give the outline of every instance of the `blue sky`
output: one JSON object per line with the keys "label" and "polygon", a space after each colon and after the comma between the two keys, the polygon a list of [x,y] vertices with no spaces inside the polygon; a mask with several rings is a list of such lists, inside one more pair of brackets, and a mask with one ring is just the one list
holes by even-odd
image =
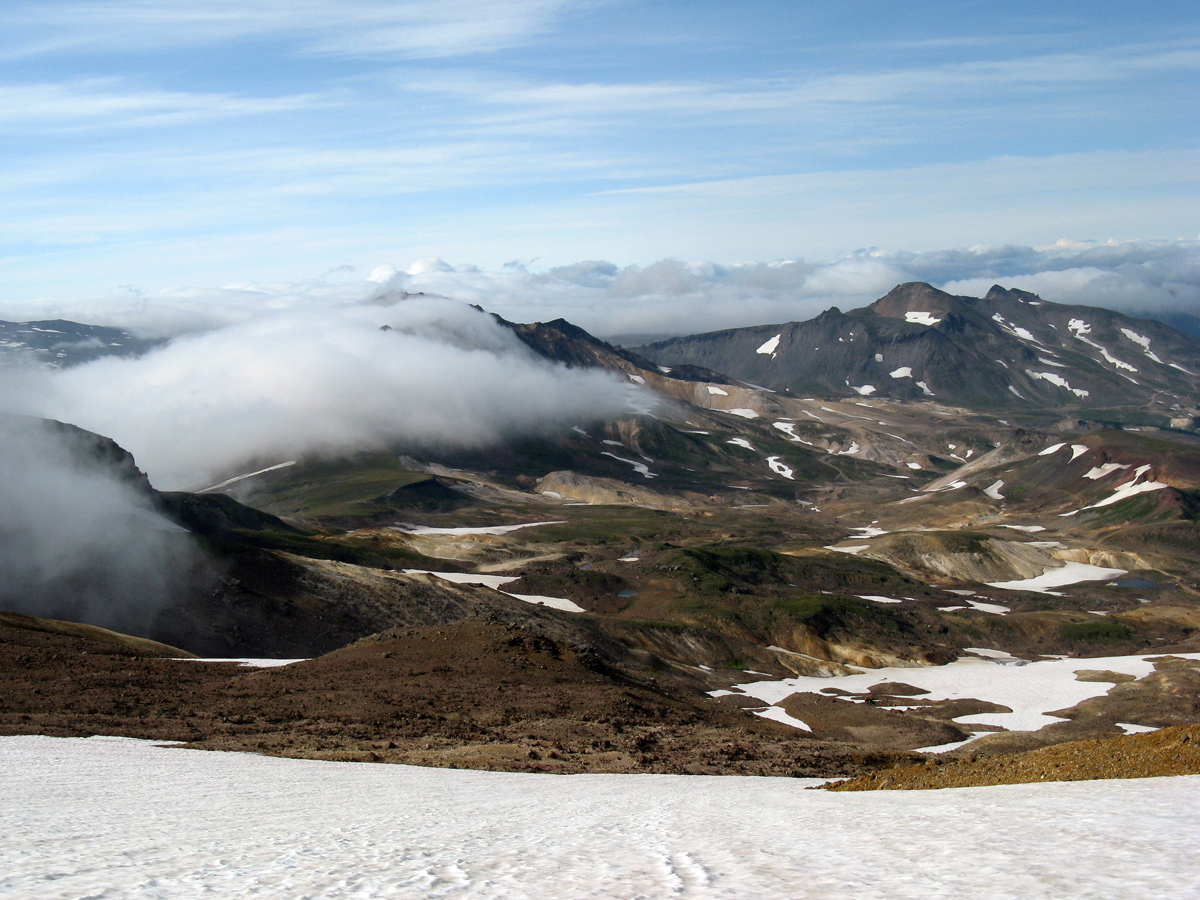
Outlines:
{"label": "blue sky", "polygon": [[6,0],[0,56],[0,302],[168,293],[230,285],[361,281],[383,263],[403,269],[426,256],[498,273],[511,261],[534,273],[588,259],[644,268],[660,260],[853,260],[863,248],[914,255],[980,245],[1033,247],[1094,240],[1185,247],[1182,281],[1200,285],[1200,8],[1194,3],[715,2],[288,0]]}

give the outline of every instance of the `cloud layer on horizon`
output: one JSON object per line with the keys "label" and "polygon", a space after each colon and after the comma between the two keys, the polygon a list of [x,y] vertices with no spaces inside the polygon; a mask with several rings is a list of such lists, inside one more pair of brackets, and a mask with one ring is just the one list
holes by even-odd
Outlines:
{"label": "cloud layer on horizon", "polygon": [[1200,244],[1199,240],[1168,242],[1061,242],[1050,247],[988,246],[919,253],[864,251],[834,260],[719,263],[663,260],[647,267],[620,267],[604,261],[590,261],[536,272],[516,261],[501,272],[488,272],[469,265],[452,266],[440,260],[421,260],[400,272],[381,266],[372,276],[394,289],[433,292],[474,303],[520,321],[566,318],[600,335],[679,334],[811,318],[833,305],[847,310],[871,303],[899,283],[924,280],[953,293],[981,297],[995,282],[1035,292],[1054,302],[1108,307],[1135,315],[1182,313],[1200,315]]}
{"label": "cloud layer on horizon", "polygon": [[1108,307],[1134,315],[1200,314],[1200,239],[1165,242],[1065,242],[1038,248],[1008,245],[890,253],[868,250],[829,260],[718,263],[663,260],[644,267],[593,260],[543,270],[517,260],[498,271],[433,259],[418,260],[401,271],[383,263],[368,274],[345,266],[317,280],[176,290],[154,295],[130,293],[111,297],[0,305],[0,319],[59,318],[135,329],[155,337],[198,333],[284,311],[317,315],[389,291],[432,294],[479,306],[515,321],[545,321],[562,317],[598,335],[681,334],[809,318],[834,305],[846,310],[869,304],[899,283],[924,280],[953,293],[981,297],[993,283],[1029,290],[1055,302]]}

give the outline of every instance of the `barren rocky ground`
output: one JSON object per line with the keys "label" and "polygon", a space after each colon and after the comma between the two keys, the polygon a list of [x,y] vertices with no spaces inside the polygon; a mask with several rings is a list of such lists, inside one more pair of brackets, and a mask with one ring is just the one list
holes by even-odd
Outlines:
{"label": "barren rocky ground", "polygon": [[472,618],[450,625],[393,629],[359,641],[323,657],[275,668],[247,668],[234,663],[161,658],[162,649],[73,628],[63,633],[9,618],[0,628],[0,734],[115,735],[181,742],[198,749],[251,751],[280,756],[535,772],[627,772],[835,776],[867,772],[917,757],[810,738],[789,727],[752,716],[735,707],[652,681],[639,683],[538,633]]}

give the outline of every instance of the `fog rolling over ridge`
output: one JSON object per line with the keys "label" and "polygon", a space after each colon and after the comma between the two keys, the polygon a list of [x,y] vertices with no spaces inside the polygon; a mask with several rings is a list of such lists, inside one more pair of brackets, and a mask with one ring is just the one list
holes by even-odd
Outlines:
{"label": "fog rolling over ridge", "polygon": [[308,454],[330,455],[402,445],[408,449],[485,446],[507,436],[536,432],[588,417],[608,417],[628,408],[629,387],[608,373],[565,369],[540,359],[487,313],[445,298],[411,298],[391,303],[386,295],[371,303],[263,312],[252,319],[202,334],[185,336],[140,358],[107,358],[61,371],[9,373],[0,384],[0,408],[67,422],[112,438],[131,452],[159,490],[198,488],[254,462],[274,463]]}
{"label": "fog rolling over ridge", "polygon": [[0,608],[33,615],[87,622],[118,630],[142,630],[153,615],[186,580],[187,574],[201,558],[188,533],[154,512],[145,480],[115,446],[78,430],[22,417],[0,415],[0,598]]}

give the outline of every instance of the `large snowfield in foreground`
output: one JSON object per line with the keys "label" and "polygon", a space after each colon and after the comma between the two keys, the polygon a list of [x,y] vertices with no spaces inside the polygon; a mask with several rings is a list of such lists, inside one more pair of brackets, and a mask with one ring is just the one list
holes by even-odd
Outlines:
{"label": "large snowfield in foreground", "polygon": [[121,738],[0,737],[0,895],[24,898],[176,898],[253,896],[299,898],[473,897],[552,898],[922,898],[1200,898],[1200,777],[1027,785],[935,791],[834,794],[803,789],[814,782],[773,778],[656,776],[543,776],[298,760],[184,750]]}

